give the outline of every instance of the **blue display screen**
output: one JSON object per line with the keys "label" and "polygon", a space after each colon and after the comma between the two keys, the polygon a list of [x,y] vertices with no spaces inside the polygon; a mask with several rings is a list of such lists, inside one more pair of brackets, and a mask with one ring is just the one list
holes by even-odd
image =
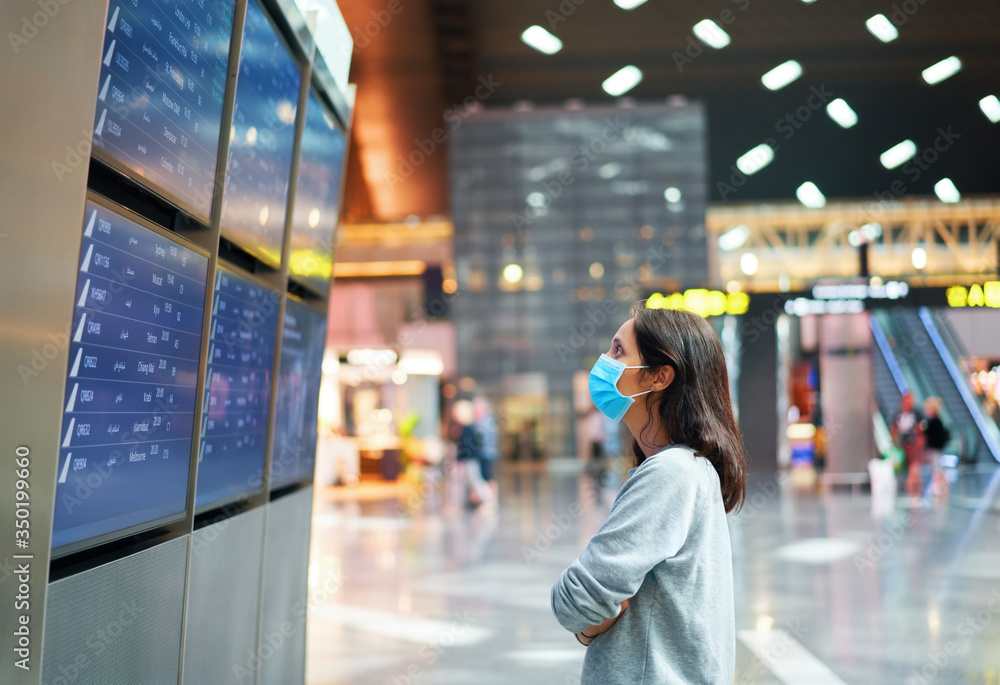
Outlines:
{"label": "blue display screen", "polygon": [[272,490],[292,483],[311,480],[314,472],[318,422],[318,406],[326,332],[326,318],[300,303],[290,298],[286,302],[278,383],[270,485]]}
{"label": "blue display screen", "polygon": [[345,151],[345,139],[335,121],[314,93],[310,91],[305,118],[305,125],[301,147],[291,237],[290,274],[312,285],[321,292],[328,292],[333,260],[333,242],[339,214],[339,203]]}
{"label": "blue display screen", "polygon": [[213,200],[224,92],[233,22],[234,0],[158,0],[152,3],[135,0],[111,0],[107,19],[92,144],[142,179],[143,183],[207,221]]}
{"label": "blue display screen", "polygon": [[301,82],[300,71],[269,20],[255,0],[248,1],[236,94],[222,213],[222,228],[224,235],[265,261],[277,266],[281,258],[294,140],[296,110]]}
{"label": "blue display screen", "polygon": [[260,491],[266,454],[266,434],[280,295],[220,265],[216,276],[203,410],[195,509],[203,510]]}
{"label": "blue display screen", "polygon": [[152,526],[185,514],[208,262],[207,257],[94,202],[87,202],[73,322],[69,340],[69,365],[62,426],[52,544],[54,549],[136,527]]}

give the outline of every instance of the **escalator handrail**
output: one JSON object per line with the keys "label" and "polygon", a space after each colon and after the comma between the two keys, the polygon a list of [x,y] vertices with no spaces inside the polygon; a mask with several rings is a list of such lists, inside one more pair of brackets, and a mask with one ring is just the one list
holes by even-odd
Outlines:
{"label": "escalator handrail", "polygon": [[955,331],[951,328],[949,320],[945,318],[946,325],[942,327],[937,327],[940,334],[945,345],[949,350],[954,358],[960,358],[967,357],[968,354],[964,345],[955,333]]}
{"label": "escalator handrail", "polygon": [[996,461],[1000,463],[1000,447],[985,421],[980,409],[962,375],[936,327],[928,308],[922,307],[917,311],[920,319],[948,372],[959,392],[982,436],[988,448]]}
{"label": "escalator handrail", "polygon": [[876,343],[879,348],[899,391],[901,395],[905,394],[909,391],[909,387],[897,360],[880,325],[874,316],[869,316],[869,323]]}

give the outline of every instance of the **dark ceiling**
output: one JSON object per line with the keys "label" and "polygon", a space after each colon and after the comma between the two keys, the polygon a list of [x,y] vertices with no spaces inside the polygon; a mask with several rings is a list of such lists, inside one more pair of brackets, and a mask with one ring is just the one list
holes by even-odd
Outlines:
{"label": "dark ceiling", "polygon": [[[348,212],[387,220],[404,214],[447,214],[446,144],[434,147],[424,163],[403,179],[398,155],[407,156],[442,123],[443,112],[473,93],[481,76],[500,84],[482,103],[484,107],[508,107],[522,101],[559,106],[572,98],[595,104],[612,100],[601,89],[602,80],[629,63],[642,69],[645,79],[626,96],[650,102],[678,94],[706,102],[709,121],[709,160],[713,202],[794,201],[794,191],[803,181],[814,181],[828,197],[859,198],[886,191],[899,179],[909,195],[931,195],[935,181],[949,176],[963,194],[1000,193],[1000,124],[991,124],[977,106],[981,97],[1000,93],[1000,3],[996,0],[818,0],[808,5],[798,0],[652,0],[628,12],[605,0],[358,0],[341,6],[357,43],[352,77],[359,87],[355,126],[356,157],[349,180]],[[912,139],[921,150],[934,144],[940,129],[954,133],[954,141],[924,173],[885,170],[878,155],[902,140]],[[732,192],[727,189],[736,158],[756,145],[772,141],[777,148],[774,161]],[[830,120],[823,109],[808,109],[814,88],[845,99],[858,114],[859,124],[846,131]],[[519,41],[522,30],[537,23],[561,38],[565,47],[554,56],[542,55]],[[805,73],[778,93],[765,90],[759,76],[790,58],[800,62]],[[719,52],[693,39],[692,26],[706,17],[725,27],[733,41]],[[965,69],[942,83],[929,87],[920,77],[921,70],[953,54],[961,58]],[[887,45],[875,39],[865,28],[865,19],[880,12],[895,20],[900,37]],[[791,114],[794,123],[779,123]]]}

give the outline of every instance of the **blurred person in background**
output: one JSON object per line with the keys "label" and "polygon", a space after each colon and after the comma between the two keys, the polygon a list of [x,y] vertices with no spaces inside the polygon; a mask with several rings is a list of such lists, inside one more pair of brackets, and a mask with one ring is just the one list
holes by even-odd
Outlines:
{"label": "blurred person in background", "polygon": [[923,417],[914,407],[914,399],[911,392],[906,392],[901,399],[901,410],[894,420],[890,431],[895,444],[903,450],[904,456],[905,490],[910,497],[919,497],[922,493],[922,482],[920,470],[921,466],[924,462],[924,438],[922,428]]}
{"label": "blurred person in background", "polygon": [[598,409],[594,408],[587,417],[587,431],[590,444],[590,455],[587,465],[587,473],[591,476],[595,490],[599,496],[606,477],[608,467],[605,446],[607,437],[604,425],[605,417]]}
{"label": "blurred person in background", "polygon": [[942,467],[942,458],[944,449],[951,437],[950,432],[939,416],[941,404],[941,399],[937,397],[928,397],[924,403],[924,409],[925,419],[922,426],[922,430],[925,438],[925,457],[922,477],[924,488],[930,483],[931,489],[931,494],[939,499],[947,498],[948,486]]}
{"label": "blurred person in background", "polygon": [[453,413],[454,420],[460,427],[456,444],[456,457],[462,501],[472,505],[480,505],[493,509],[496,505],[496,498],[492,490],[483,479],[480,464],[483,445],[481,436],[474,425],[475,416],[472,401],[460,400],[454,404]]}
{"label": "blurred person in background", "polygon": [[597,408],[615,422],[623,420],[633,438],[635,465],[618,494],[605,524],[552,587],[551,602],[556,619],[586,646],[581,685],[639,684],[676,685],[700,684],[731,685],[735,669],[735,615],[732,558],[727,514],[742,505],[746,484],[746,457],[730,400],[727,371],[720,340],[706,319],[685,310],[647,309],[639,302],[613,339],[610,350],[599,358],[590,376],[590,394]]}
{"label": "blurred person in background", "polygon": [[484,397],[478,396],[473,400],[474,420],[474,427],[478,435],[481,447],[479,452],[478,459],[482,477],[493,491],[495,500],[498,496],[498,487],[495,475],[495,467],[499,454],[499,426],[492,414],[490,402]]}

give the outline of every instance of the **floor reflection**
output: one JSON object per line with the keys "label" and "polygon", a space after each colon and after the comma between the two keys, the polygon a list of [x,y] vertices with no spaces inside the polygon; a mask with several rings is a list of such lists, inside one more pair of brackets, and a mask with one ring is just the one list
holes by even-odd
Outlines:
{"label": "floor reflection", "polygon": [[[573,560],[606,517],[620,480],[533,469],[501,473],[501,505],[498,512],[450,506],[440,492],[366,485],[353,491],[318,490],[314,522],[309,623],[308,680],[309,685],[426,684],[474,684],[565,685],[578,682],[584,649],[554,621],[549,608],[549,590],[557,574]],[[745,510],[730,518],[737,600],[737,680],[740,684],[1000,683],[1000,515],[992,508],[934,507],[899,499],[884,516],[873,515],[871,496],[846,493],[821,496],[793,493],[781,478],[753,482]]]}

